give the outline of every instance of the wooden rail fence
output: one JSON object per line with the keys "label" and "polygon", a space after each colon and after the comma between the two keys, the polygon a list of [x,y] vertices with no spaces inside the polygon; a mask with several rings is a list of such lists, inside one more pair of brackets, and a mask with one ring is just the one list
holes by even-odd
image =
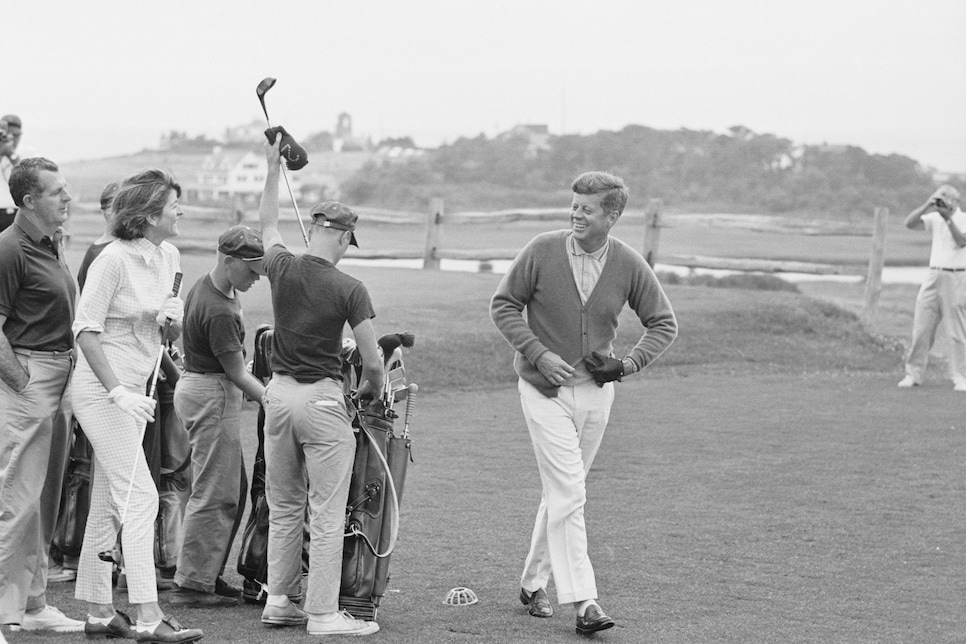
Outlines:
{"label": "wooden rail fence", "polygon": [[[661,199],[650,199],[643,212],[644,236],[640,247],[643,256],[652,267],[658,263],[692,269],[713,269],[743,272],[776,273],[798,273],[820,275],[853,275],[865,278],[865,291],[861,317],[864,323],[872,326],[881,292],[884,261],[886,226],[889,213],[887,208],[875,208],[871,237],[872,241],[868,265],[859,269],[845,265],[760,259],[743,259],[687,255],[660,256],[660,235],[663,227]],[[366,259],[422,259],[424,269],[438,270],[442,259],[478,261],[513,260],[520,248],[507,248],[446,249],[441,247],[443,224],[504,223],[523,221],[568,221],[569,209],[518,209],[499,211],[446,213],[442,199],[434,199],[427,217],[424,251],[354,251],[351,256]],[[400,223],[418,223],[418,216],[382,211],[366,211],[366,220]],[[768,232],[803,233],[817,234],[822,232],[820,226],[812,225],[782,230],[774,227]],[[829,232],[838,235],[869,236],[868,232],[833,226],[829,224]]]}

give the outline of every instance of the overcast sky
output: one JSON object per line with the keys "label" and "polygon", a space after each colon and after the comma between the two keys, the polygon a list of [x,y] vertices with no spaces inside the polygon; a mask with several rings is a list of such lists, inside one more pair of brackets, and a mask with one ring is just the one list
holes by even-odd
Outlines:
{"label": "overcast sky", "polygon": [[545,123],[553,134],[617,130],[629,124],[722,132],[736,124],[803,143],[853,144],[873,153],[906,155],[942,170],[966,172],[966,6],[965,0],[460,0],[277,0],[187,1],[55,0],[48,2],[6,2],[2,14],[4,60],[0,83],[0,113],[16,113],[24,120],[22,151],[65,161],[125,153],[156,146],[161,132],[219,135],[227,127],[263,118],[254,89],[266,75],[279,80],[266,99],[270,117],[298,138],[333,127],[340,111],[352,115],[355,133],[372,137],[411,136],[419,145],[433,146],[482,133],[491,136],[520,123]]}

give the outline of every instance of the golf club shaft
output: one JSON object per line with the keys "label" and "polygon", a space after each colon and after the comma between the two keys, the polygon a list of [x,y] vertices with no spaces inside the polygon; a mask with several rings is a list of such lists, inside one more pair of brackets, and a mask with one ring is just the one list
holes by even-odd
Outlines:
{"label": "golf club shaft", "polygon": [[[124,506],[121,516],[122,528],[126,517],[134,484],[134,478],[139,460],[141,447],[146,429],[147,421],[139,426],[139,436],[136,449]],[[171,320],[167,318],[161,332],[161,344],[158,356],[147,395],[153,399],[166,345],[165,340],[171,325]],[[171,292],[173,297],[177,297],[179,293],[183,276],[182,272],[176,272],[174,278]]]}
{"label": "golf club shaft", "polygon": [[293,205],[305,246],[308,247],[309,243],[305,227],[301,217],[295,197],[292,189],[283,163],[280,162],[280,168]]}
{"label": "golf club shaft", "polygon": [[[280,158],[280,168],[293,205],[305,246],[308,247],[309,243],[306,231],[298,207],[284,164]],[[270,78],[271,82],[264,90],[259,91],[264,83],[270,79],[265,79],[256,90],[257,95],[266,117],[266,121],[269,128],[273,127],[272,123],[268,114],[265,100],[265,95],[269,89],[274,86],[275,80]]]}

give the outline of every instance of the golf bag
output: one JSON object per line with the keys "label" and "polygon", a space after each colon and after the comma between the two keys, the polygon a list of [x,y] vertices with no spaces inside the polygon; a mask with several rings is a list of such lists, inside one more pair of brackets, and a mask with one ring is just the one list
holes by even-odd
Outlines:
{"label": "golf bag", "polygon": [[191,492],[191,449],[187,433],[175,411],[173,401],[175,388],[180,377],[180,370],[177,362],[180,358],[177,348],[172,346],[164,353],[155,392],[156,404],[155,420],[147,425],[143,443],[149,466],[158,489],[159,501],[159,511],[155,524],[155,563],[157,568],[171,576],[176,567],[181,544],[181,531],[185,508]]}
{"label": "golf bag", "polygon": [[66,471],[57,521],[51,547],[52,557],[54,552],[63,559],[76,559],[80,556],[90,507],[90,503],[93,451],[77,420],[72,418],[72,442]]}
{"label": "golf bag", "polygon": [[[379,340],[387,360],[387,378],[382,396],[363,406],[348,396],[356,389],[361,372],[361,360],[353,342],[346,339],[343,350],[343,384],[353,421],[357,444],[348,497],[339,606],[358,618],[374,620],[388,581],[388,562],[398,534],[400,497],[410,456],[411,442],[407,436],[393,435],[393,421],[398,417],[392,407],[394,402],[405,397],[409,390],[402,387],[403,369],[399,341],[389,340],[385,336]],[[243,535],[237,570],[245,578],[243,598],[250,602],[264,601],[263,585],[267,579],[267,546],[269,511],[264,495],[264,411],[260,409],[258,417],[258,447],[252,478],[252,510]],[[264,381],[270,378],[271,327],[264,325],[256,331],[253,374]],[[309,533],[307,515],[303,554],[303,576],[307,573]],[[390,392],[389,372],[397,376],[397,389]],[[403,346],[412,346],[412,336],[407,334]],[[390,338],[397,339],[403,336],[394,334]]]}

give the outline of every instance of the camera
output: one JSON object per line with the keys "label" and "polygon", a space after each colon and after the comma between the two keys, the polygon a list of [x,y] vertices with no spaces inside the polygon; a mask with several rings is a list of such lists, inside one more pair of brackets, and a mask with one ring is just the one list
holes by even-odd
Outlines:
{"label": "camera", "polygon": [[945,208],[947,207],[947,203],[942,198],[938,197],[934,199],[934,205],[938,208]]}

